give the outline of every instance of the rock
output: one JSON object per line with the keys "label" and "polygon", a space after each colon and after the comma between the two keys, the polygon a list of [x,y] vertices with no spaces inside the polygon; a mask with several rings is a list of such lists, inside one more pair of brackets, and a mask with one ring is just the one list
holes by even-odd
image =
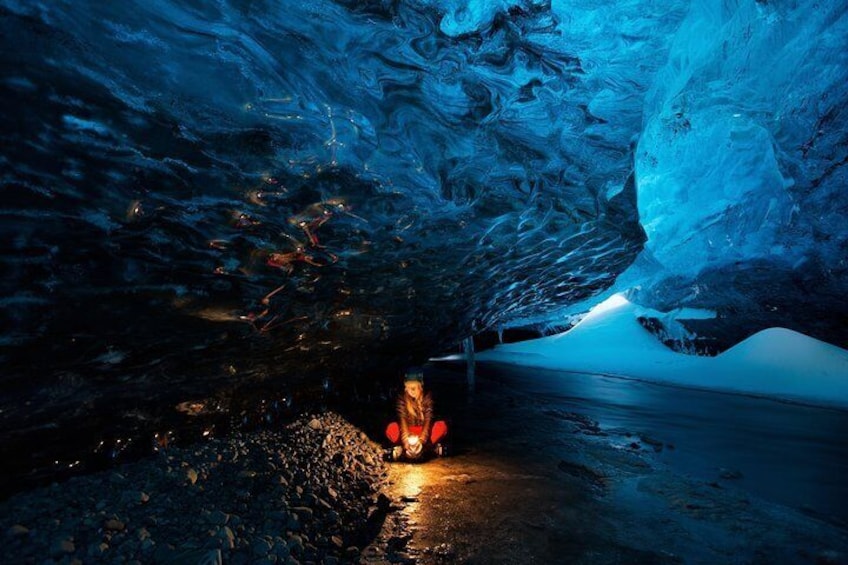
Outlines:
{"label": "rock", "polygon": [[198,565],[223,565],[223,557],[220,549],[215,549],[211,550],[200,550],[199,555],[198,554],[199,559],[195,562]]}
{"label": "rock", "polygon": [[209,523],[220,526],[226,525],[230,519],[230,515],[226,513],[219,510],[215,510],[209,515],[208,519]]}
{"label": "rock", "polygon": [[285,561],[290,555],[290,551],[286,542],[281,539],[276,541],[273,550],[277,557],[278,557],[278,561]]}
{"label": "rock", "polygon": [[123,531],[125,528],[125,524],[121,520],[114,518],[110,518],[104,522],[103,527],[105,530],[112,531]]}
{"label": "rock", "polygon": [[51,549],[51,554],[55,556],[61,556],[67,554],[74,553],[76,549],[72,538],[65,538],[63,539],[59,539],[55,541]]}
{"label": "rock", "polygon": [[138,505],[146,503],[149,499],[148,495],[142,492],[138,491],[126,491],[121,497],[122,506],[126,507],[132,505]]}
{"label": "rock", "polygon": [[155,549],[156,545],[154,541],[150,538],[146,538],[141,542],[140,547],[141,551],[146,554],[151,552]]}
{"label": "rock", "polygon": [[337,524],[340,520],[339,514],[334,510],[329,510],[325,516],[325,521],[329,524]]}
{"label": "rock", "polygon": [[176,554],[176,551],[173,546],[167,545],[158,545],[154,550],[152,556],[152,562],[157,563],[167,563],[171,562],[173,558]]}
{"label": "rock", "polygon": [[161,553],[157,551],[154,556],[156,562],[171,565],[223,565],[223,558],[220,549],[203,549],[190,548],[181,550],[171,551],[167,553]]}
{"label": "rock", "polygon": [[148,515],[150,516],[146,516],[145,521],[147,525],[151,526],[155,526],[159,525],[160,521],[159,517],[155,515]]}
{"label": "rock", "polygon": [[297,514],[290,514],[288,518],[287,528],[292,531],[295,532],[299,532],[302,526],[300,518]]}
{"label": "rock", "polygon": [[452,545],[447,543],[441,543],[432,548],[432,553],[443,560],[453,560],[456,553]]}
{"label": "rock", "polygon": [[[22,523],[6,522],[8,544],[0,563],[53,560],[68,564],[76,553],[87,562],[217,563],[226,558],[227,564],[356,561],[345,557],[345,537],[357,537],[357,529],[365,526],[369,506],[385,476],[385,467],[369,469],[356,462],[368,461],[378,447],[360,443],[361,433],[337,416],[303,417],[280,431],[266,431],[210,440],[209,444],[189,450],[174,446],[153,461],[129,465],[106,476],[78,478],[72,489],[44,489],[39,495],[45,501],[43,511],[10,508],[5,515],[14,516]],[[37,511],[40,534],[24,526]],[[182,540],[187,546],[174,548],[168,541]],[[355,476],[343,465],[358,464]],[[341,520],[338,513],[343,508],[350,520]],[[176,490],[167,486],[182,483],[186,488]],[[29,537],[25,544],[13,538]]]}
{"label": "rock", "polygon": [[27,535],[29,534],[29,529],[21,524],[16,524],[12,526],[7,530],[7,535],[10,537],[17,537]]}
{"label": "rock", "polygon": [[304,547],[304,552],[303,556],[304,561],[313,562],[317,561],[318,549],[314,545],[307,543]]}
{"label": "rock", "polygon": [[268,518],[274,521],[284,523],[288,521],[289,517],[288,513],[282,510],[274,510],[267,514]]}
{"label": "rock", "polygon": [[304,547],[304,543],[302,537],[296,534],[291,534],[287,542],[287,547],[290,553],[294,555],[300,555],[303,551]]}
{"label": "rock", "polygon": [[307,520],[311,520],[314,514],[313,509],[305,506],[292,507],[292,511],[295,512],[301,521]]}
{"label": "rock", "polygon": [[255,541],[252,548],[254,555],[259,556],[265,556],[271,551],[272,545],[265,539],[261,538]]}
{"label": "rock", "polygon": [[235,535],[232,530],[232,529],[225,525],[218,533],[219,536],[223,541],[226,548],[233,549],[235,546]]}

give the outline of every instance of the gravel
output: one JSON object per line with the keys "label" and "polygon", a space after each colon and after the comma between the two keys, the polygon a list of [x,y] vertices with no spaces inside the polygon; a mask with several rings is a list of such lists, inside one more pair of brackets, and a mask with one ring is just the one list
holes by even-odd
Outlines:
{"label": "gravel", "polygon": [[380,493],[386,485],[387,473],[380,446],[334,412],[307,415],[279,430],[240,434],[186,448],[171,448],[156,456],[101,473],[73,478],[63,483],[18,494],[0,504],[0,532],[5,563],[198,563],[356,563],[374,530],[367,520],[383,502]]}

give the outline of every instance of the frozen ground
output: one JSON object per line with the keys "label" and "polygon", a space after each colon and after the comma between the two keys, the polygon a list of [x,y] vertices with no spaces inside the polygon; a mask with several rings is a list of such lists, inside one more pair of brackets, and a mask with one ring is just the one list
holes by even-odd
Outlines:
{"label": "frozen ground", "polygon": [[[450,456],[420,464],[394,463],[389,468],[389,493],[395,512],[390,513],[376,542],[363,553],[367,563],[386,563],[385,559],[426,564],[627,563],[677,564],[746,563],[847,563],[848,531],[842,519],[751,493],[748,482],[761,480],[764,471],[786,491],[802,492],[812,481],[839,481],[843,475],[813,458],[791,435],[773,434],[747,450],[761,455],[766,446],[783,454],[786,465],[759,470],[739,460],[740,467],[729,467],[727,447],[703,441],[710,430],[737,443],[757,431],[737,421],[740,433],[712,427],[728,412],[741,408],[748,414],[772,410],[770,419],[777,428],[788,412],[803,411],[811,422],[821,423],[812,412],[838,416],[844,427],[843,412],[774,402],[764,399],[711,393],[580,374],[581,378],[607,381],[606,393],[653,390],[671,404],[700,399],[710,408],[695,415],[675,414],[656,425],[655,416],[619,398],[603,403],[604,393],[593,399],[570,387],[553,395],[554,380],[509,368],[494,372],[490,365],[481,366],[476,394],[469,403],[463,396],[463,373],[436,373],[428,377],[442,413],[449,416],[453,436]],[[698,472],[682,472],[678,459],[700,462]],[[795,467],[819,468],[815,477],[802,478]],[[704,434],[690,433],[692,426],[706,429]],[[396,550],[395,556],[380,550],[381,546]]]}
{"label": "frozen ground", "polygon": [[[15,563],[127,562],[200,563],[303,563],[420,564],[635,563],[847,563],[848,532],[844,519],[751,494],[745,479],[757,480],[760,470],[746,466],[727,468],[724,450],[704,443],[691,427],[708,430],[729,412],[757,413],[760,405],[805,415],[805,422],[838,438],[829,468],[813,458],[791,437],[778,433],[752,447],[772,446],[787,462],[768,471],[788,491],[801,492],[811,481],[792,475],[790,461],[818,469],[817,481],[841,485],[838,457],[845,412],[590,375],[575,375],[575,379],[535,379],[514,367],[501,374],[481,367],[476,394],[468,398],[462,372],[430,371],[426,379],[437,400],[437,415],[450,421],[449,456],[416,464],[379,462],[376,444],[392,408],[372,402],[347,407],[360,429],[329,413],[307,418],[293,425],[174,450],[109,471],[22,493],[0,505],[5,541],[4,554]],[[663,419],[664,426],[654,426],[656,415],[669,416],[644,400],[645,390],[667,395],[666,405],[703,406],[703,412]],[[676,457],[700,461],[707,472],[685,473],[671,464]],[[558,385],[581,382],[597,390],[594,402],[579,391]],[[764,418],[772,429],[780,429],[774,411]],[[823,414],[838,416],[834,421],[815,419]],[[719,437],[737,437],[719,428]]]}

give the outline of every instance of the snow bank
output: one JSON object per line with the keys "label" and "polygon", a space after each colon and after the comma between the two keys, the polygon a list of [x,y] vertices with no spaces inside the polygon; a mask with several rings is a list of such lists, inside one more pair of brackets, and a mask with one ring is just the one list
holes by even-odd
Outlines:
{"label": "snow bank", "polygon": [[744,393],[797,401],[848,408],[848,351],[784,328],[773,328],[757,333],[716,357],[700,357],[675,352],[667,348],[639,324],[637,317],[644,314],[663,315],[632,304],[620,295],[615,295],[593,309],[582,321],[566,332],[535,340],[497,346],[491,350],[480,352],[475,357],[480,360],[566,371],[597,373],[686,386]]}

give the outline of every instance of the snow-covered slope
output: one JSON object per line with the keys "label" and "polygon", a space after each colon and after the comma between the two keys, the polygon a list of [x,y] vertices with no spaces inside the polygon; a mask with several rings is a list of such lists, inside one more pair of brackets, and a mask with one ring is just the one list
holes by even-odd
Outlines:
{"label": "snow-covered slope", "polygon": [[478,353],[478,360],[579,372],[593,372],[696,387],[747,393],[820,404],[848,407],[848,351],[784,328],[773,328],[757,333],[717,357],[703,357],[681,354],[668,349],[638,323],[637,317],[645,313],[645,309],[631,303],[620,295],[615,295],[600,305],[567,332],[535,340],[498,346],[491,350]]}

